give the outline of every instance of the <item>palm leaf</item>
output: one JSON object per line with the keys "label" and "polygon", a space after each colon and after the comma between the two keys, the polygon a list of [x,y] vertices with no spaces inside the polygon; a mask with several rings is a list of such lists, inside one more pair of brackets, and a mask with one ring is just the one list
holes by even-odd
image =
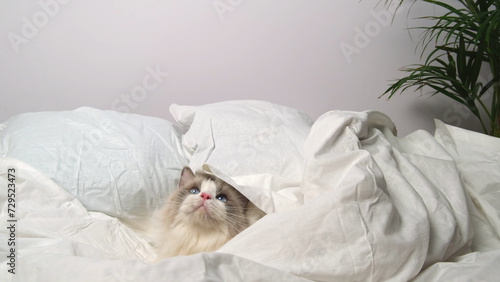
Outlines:
{"label": "palm leaf", "polygon": [[[422,30],[419,46],[421,46],[421,59],[425,63],[408,66],[402,69],[407,75],[391,84],[381,97],[387,95],[390,100],[395,93],[407,91],[410,87],[418,91],[429,90],[431,95],[442,94],[466,106],[479,120],[487,132],[481,112],[486,115],[491,125],[490,134],[495,134],[500,137],[500,0],[459,0],[454,4],[449,4],[441,1],[429,0],[422,1],[439,7],[446,11],[442,16],[425,16],[420,18],[434,22],[433,26],[422,26],[414,28]],[[494,78],[484,84],[480,82],[480,75],[485,64],[489,66],[492,71]],[[493,98],[489,108],[483,100],[484,94],[493,88]],[[384,0],[385,4],[391,4],[393,0]],[[404,0],[398,0],[400,7]]]}

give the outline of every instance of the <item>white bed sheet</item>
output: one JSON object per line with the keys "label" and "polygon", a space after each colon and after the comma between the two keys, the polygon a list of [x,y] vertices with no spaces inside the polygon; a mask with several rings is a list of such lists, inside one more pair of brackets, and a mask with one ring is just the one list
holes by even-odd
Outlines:
{"label": "white bed sheet", "polygon": [[[225,126],[212,127],[193,142],[211,142],[211,147],[200,144],[190,149],[203,148],[203,152],[190,151],[205,157],[204,163],[215,173],[234,185],[257,205],[269,214],[236,237],[216,252],[168,259],[152,265],[152,250],[145,237],[113,217],[98,211],[89,211],[72,194],[38,170],[19,160],[4,157],[0,159],[0,187],[8,187],[7,170],[16,168],[16,275],[7,273],[9,229],[0,229],[0,277],[6,277],[2,281],[80,281],[247,281],[251,280],[278,281],[310,280],[323,281],[406,281],[413,278],[417,281],[439,281],[456,278],[482,281],[499,277],[500,245],[499,202],[500,198],[499,140],[437,122],[437,130],[434,136],[420,130],[402,139],[394,136],[394,126],[388,117],[378,112],[349,112],[333,111],[321,116],[306,134],[303,148],[293,158],[302,164],[293,177],[267,173],[255,173],[239,170],[233,175],[223,166],[230,160],[215,156],[219,138],[205,139],[207,132],[218,137],[216,130]],[[8,223],[6,188],[0,194],[0,222]],[[186,135],[193,127],[189,121],[185,126]],[[274,122],[272,128],[280,132],[281,125]],[[248,107],[262,107],[258,103]]]}

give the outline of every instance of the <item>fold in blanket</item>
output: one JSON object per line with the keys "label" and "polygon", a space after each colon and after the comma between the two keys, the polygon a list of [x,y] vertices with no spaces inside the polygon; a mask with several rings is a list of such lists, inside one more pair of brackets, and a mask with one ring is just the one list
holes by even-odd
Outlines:
{"label": "fold in blanket", "polygon": [[[223,247],[220,251],[234,254],[315,280],[383,281],[391,278],[397,281],[405,281],[417,275],[422,268],[434,262],[445,259],[467,245],[472,236],[468,214],[469,203],[453,161],[429,134],[420,133],[421,143],[399,142],[391,133],[392,124],[381,124],[380,114],[369,113],[331,112],[319,118],[313,126],[305,145],[305,168],[296,198],[272,196],[273,201],[258,202],[262,194],[258,189],[249,187],[259,187],[268,176],[237,177],[236,183],[245,186],[242,190],[264,211],[275,211]],[[289,200],[289,205],[298,207],[288,211],[279,211],[276,207],[286,206],[283,199]],[[272,187],[273,193],[286,193],[287,188],[279,189]],[[424,150],[423,146],[436,147],[436,151]],[[280,180],[269,181],[279,186]],[[431,155],[420,154],[426,151]]]}

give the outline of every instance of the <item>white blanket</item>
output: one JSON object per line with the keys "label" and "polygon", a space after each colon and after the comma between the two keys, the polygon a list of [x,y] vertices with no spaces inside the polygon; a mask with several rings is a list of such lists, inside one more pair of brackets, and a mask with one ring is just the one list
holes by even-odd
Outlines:
{"label": "white blanket", "polygon": [[[231,183],[268,214],[216,252],[168,259],[156,264],[149,263],[153,258],[152,249],[145,237],[119,220],[113,212],[92,203],[89,197],[81,199],[49,172],[43,172],[45,164],[30,159],[30,166],[17,158],[11,149],[17,135],[9,127],[19,123],[8,121],[0,132],[2,157],[0,161],[0,222],[8,226],[15,224],[15,233],[5,227],[0,229],[0,276],[2,281],[292,281],[312,280],[321,281],[406,281],[411,279],[429,281],[467,277],[484,281],[499,276],[500,248],[500,140],[445,125],[438,121],[435,136],[420,130],[402,139],[394,136],[395,128],[389,118],[378,112],[328,112],[313,123],[294,110],[259,102],[242,102],[193,107],[173,106],[172,113],[184,130],[180,139],[184,149],[180,153],[193,168],[205,164],[220,177]],[[13,223],[9,221],[9,199],[16,204]],[[160,136],[163,141],[165,133],[143,136],[143,141]],[[15,196],[6,194],[9,184],[15,184]],[[124,205],[122,211],[144,215]],[[79,109],[95,116],[108,113]],[[15,249],[14,264],[10,264],[11,247]],[[230,124],[238,124],[238,114],[245,120],[234,129]],[[138,149],[135,161],[144,159]],[[142,185],[144,180],[137,178],[137,185]],[[232,120],[225,114],[234,114]]]}

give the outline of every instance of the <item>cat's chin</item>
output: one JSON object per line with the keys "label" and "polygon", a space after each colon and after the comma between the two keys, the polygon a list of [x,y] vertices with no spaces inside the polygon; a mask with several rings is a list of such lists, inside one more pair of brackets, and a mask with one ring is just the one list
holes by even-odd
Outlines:
{"label": "cat's chin", "polygon": [[183,215],[182,221],[185,223],[194,227],[210,229],[218,229],[213,227],[216,227],[221,225],[215,218],[209,208],[203,206],[195,208],[190,212]]}
{"label": "cat's chin", "polygon": [[210,215],[210,209],[202,203],[202,204],[197,205],[193,207],[193,213],[204,214]]}
{"label": "cat's chin", "polygon": [[200,228],[211,229],[219,229],[219,223],[207,215],[206,212],[197,212],[191,216],[188,220],[190,224],[191,225],[196,226]]}
{"label": "cat's chin", "polygon": [[188,216],[191,216],[196,218],[199,220],[208,222],[206,223],[208,224],[212,224],[218,221],[216,215],[216,213],[214,209],[218,208],[213,206],[213,205],[201,203],[197,203],[193,205],[192,206]]}

